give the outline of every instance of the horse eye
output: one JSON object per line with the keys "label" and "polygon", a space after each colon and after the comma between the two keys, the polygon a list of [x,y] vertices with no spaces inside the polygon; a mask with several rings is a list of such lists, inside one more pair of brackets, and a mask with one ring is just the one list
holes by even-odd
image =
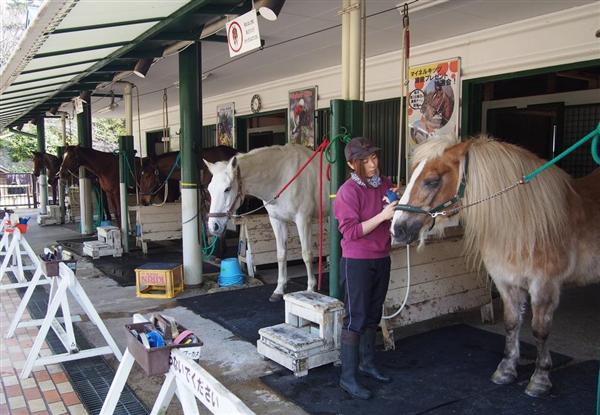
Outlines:
{"label": "horse eye", "polygon": [[228,187],[223,191],[226,193],[230,192],[231,188],[232,187]]}
{"label": "horse eye", "polygon": [[441,180],[438,178],[433,178],[431,179],[425,179],[424,182],[424,186],[431,188],[437,188],[439,185]]}

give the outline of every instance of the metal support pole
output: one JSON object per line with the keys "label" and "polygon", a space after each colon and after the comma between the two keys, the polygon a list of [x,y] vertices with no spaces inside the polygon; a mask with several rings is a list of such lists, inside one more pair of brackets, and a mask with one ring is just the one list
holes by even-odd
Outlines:
{"label": "metal support pole", "polygon": [[181,172],[182,227],[183,261],[185,285],[199,285],[203,282],[202,269],[202,249],[199,231],[200,216],[199,211],[200,202],[198,188],[199,179],[197,172],[197,161],[201,155],[202,132],[201,77],[201,42],[196,42],[179,53],[180,111],[180,132]]}
{"label": "metal support pole", "polygon": [[[47,214],[48,196],[48,190],[47,171],[45,167],[41,167],[39,178],[38,180],[40,199],[40,213],[44,215]],[[36,126],[37,128],[37,148],[39,153],[45,153],[46,149],[45,142],[45,118],[41,116],[37,118]]]}
{"label": "metal support pole", "polygon": [[[79,167],[79,174],[80,198],[80,233],[85,235],[94,233],[93,224],[93,215],[92,192],[91,183],[90,179],[86,177],[86,171],[84,167]],[[77,121],[78,143],[82,147],[92,148],[92,126],[91,107],[90,103],[91,97],[91,93],[87,92],[84,95],[83,112],[77,115]]]}
{"label": "metal support pole", "polygon": [[[330,136],[333,138],[345,132],[352,137],[361,135],[363,128],[363,110],[364,102],[357,100],[350,101],[342,100],[332,100],[330,105],[331,109]],[[330,274],[329,295],[339,299],[343,299],[339,284],[339,277],[340,273],[339,264],[341,256],[341,235],[338,229],[338,223],[333,213],[333,209],[330,209]],[[337,161],[331,166],[330,199],[335,204],[335,194],[345,179],[346,175],[346,166],[344,154],[344,144],[338,139],[334,141],[333,150]]]}
{"label": "metal support pole", "polygon": [[[58,189],[58,200],[60,216],[60,224],[65,224],[65,215],[66,211],[65,204],[65,188],[66,182],[59,178],[57,183]],[[57,146],[57,155],[60,160],[62,160],[64,155],[65,147],[63,146]],[[64,117],[62,121],[64,125]]]}
{"label": "metal support pole", "polygon": [[120,206],[121,222],[120,226],[121,230],[121,239],[124,252],[129,252],[129,244],[128,240],[129,230],[127,192],[128,188],[134,181],[133,172],[129,171],[134,168],[133,166],[133,136],[130,135],[126,136],[119,136],[119,162],[120,190],[121,208]]}
{"label": "metal support pole", "polygon": [[123,94],[124,98],[125,120],[125,124],[126,136],[119,136],[119,158],[120,180],[120,193],[121,239],[124,252],[129,252],[129,222],[128,195],[128,189],[130,185],[135,184],[135,172],[130,170],[134,169],[132,119],[132,85],[125,82]]}

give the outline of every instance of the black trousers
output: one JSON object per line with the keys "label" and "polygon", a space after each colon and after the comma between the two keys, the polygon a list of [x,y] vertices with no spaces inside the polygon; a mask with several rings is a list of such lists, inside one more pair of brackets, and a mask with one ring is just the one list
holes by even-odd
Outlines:
{"label": "black trousers", "polygon": [[382,313],[382,307],[387,293],[390,277],[390,269],[391,261],[390,257],[375,259],[354,259],[341,257],[340,264],[341,283],[344,293],[345,315],[342,328],[356,332],[361,333],[367,328],[376,328],[380,321]]}

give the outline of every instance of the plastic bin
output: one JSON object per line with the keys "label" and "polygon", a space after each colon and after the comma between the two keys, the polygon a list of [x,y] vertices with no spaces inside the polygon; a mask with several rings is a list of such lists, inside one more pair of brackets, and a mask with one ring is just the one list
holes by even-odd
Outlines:
{"label": "plastic bin", "polygon": [[57,277],[59,274],[59,263],[61,262],[65,263],[74,273],[76,271],[77,261],[75,260],[62,260],[64,261],[56,260],[44,260],[40,255],[41,267],[42,265],[42,270],[47,277]]}

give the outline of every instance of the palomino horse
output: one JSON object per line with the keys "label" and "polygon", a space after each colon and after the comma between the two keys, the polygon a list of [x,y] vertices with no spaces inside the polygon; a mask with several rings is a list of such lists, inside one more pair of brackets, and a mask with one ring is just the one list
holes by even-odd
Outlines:
{"label": "palomino horse", "polygon": [[416,148],[414,159],[414,170],[393,219],[391,227],[392,235],[397,242],[408,243],[423,237],[437,215],[437,228],[442,227],[447,216],[459,214],[465,225],[465,250],[477,264],[484,265],[498,289],[504,304],[504,320],[506,332],[505,355],[490,380],[498,384],[506,384],[516,380],[519,355],[519,334],[528,295],[532,306],[532,329],[536,342],[538,355],[535,370],[526,389],[527,394],[535,397],[543,395],[551,389],[549,374],[552,363],[547,343],[554,312],[558,305],[562,285],[568,283],[583,285],[600,280],[600,168],[585,178],[573,179],[557,167],[551,167],[526,184],[509,186],[542,164],[542,160],[528,151],[514,145],[496,141],[485,136],[459,143],[454,140],[434,139]]}
{"label": "palomino horse", "polygon": [[33,152],[33,159],[34,169],[33,173],[35,177],[39,177],[42,168],[45,167],[47,170],[47,175],[48,183],[51,186],[53,203],[58,204],[57,193],[58,178],[55,176],[60,169],[61,161],[58,157],[48,153],[37,152]]}
{"label": "palomino horse", "polygon": [[[287,240],[287,222],[295,222],[298,229],[302,250],[302,256],[306,267],[308,279],[307,289],[313,292],[315,285],[315,278],[312,272],[311,262],[312,258],[311,247],[311,220],[318,215],[320,197],[327,198],[328,186],[324,186],[323,195],[319,195],[319,160],[313,160],[293,183],[276,199],[272,199],[312,155],[312,151],[303,146],[289,144],[284,146],[275,146],[259,148],[232,158],[229,162],[219,162],[215,163],[205,162],[213,176],[208,188],[211,198],[208,226],[210,232],[217,235],[222,234],[229,218],[241,204],[246,194],[254,196],[262,200],[265,205],[276,238],[278,266],[278,284],[269,301],[277,301],[282,298],[287,280],[286,244]],[[328,211],[328,202],[323,205]],[[326,180],[325,172],[322,180]]]}
{"label": "palomino horse", "polygon": [[118,223],[120,223],[120,202],[119,179],[119,167],[118,156],[114,154],[83,147],[70,145],[66,147],[63,158],[58,174],[62,179],[68,178],[69,172],[76,171],[82,166],[97,176],[100,187],[107,195],[110,212],[114,215]]}

